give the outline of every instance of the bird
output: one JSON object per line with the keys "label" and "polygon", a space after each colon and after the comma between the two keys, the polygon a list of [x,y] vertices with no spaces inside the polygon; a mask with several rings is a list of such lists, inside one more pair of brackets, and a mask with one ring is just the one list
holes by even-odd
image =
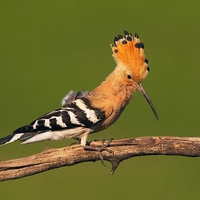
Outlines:
{"label": "bird", "polygon": [[145,98],[150,106],[157,120],[159,120],[158,115],[154,106],[148,95],[141,84],[142,80],[145,79],[148,74],[150,69],[148,65],[148,61],[145,57],[144,50],[144,44],[141,42],[137,33],[133,35],[129,32],[125,30],[123,35],[118,35],[114,37],[114,44],[110,44],[112,51],[112,55],[116,63],[116,67],[114,69],[101,84],[91,91],[70,91],[62,100],[61,104],[62,104],[61,108],[52,111],[45,114],[33,121],[29,124],[21,127],[13,131],[13,133],[0,139],[0,145],[7,144],[18,140],[22,142],[22,144],[27,144],[47,140],[61,140],[67,138],[71,138],[79,140],[84,149],[96,149],[87,144],[88,135],[94,133],[104,130],[113,124],[119,117],[131,99],[135,91],[138,89]]}

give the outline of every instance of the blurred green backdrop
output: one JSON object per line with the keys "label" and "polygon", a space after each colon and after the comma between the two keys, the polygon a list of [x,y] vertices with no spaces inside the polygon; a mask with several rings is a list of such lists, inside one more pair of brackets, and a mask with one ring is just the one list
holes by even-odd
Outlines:
{"label": "blurred green backdrop", "polygon": [[[200,22],[199,1],[179,0],[151,0],[98,1],[94,0],[54,1],[1,0],[0,5],[0,95],[0,137],[11,133],[14,129],[26,124],[45,113],[59,107],[62,97],[71,90],[90,90],[97,86],[114,68],[115,64],[112,59],[109,44],[113,42],[113,37],[118,34],[122,34],[124,29],[133,32],[137,32],[145,46],[145,54],[148,59],[151,70],[148,78],[143,81],[143,85],[154,103],[160,118],[159,123],[154,117],[149,107],[141,95],[137,92],[119,120],[110,128],[103,132],[90,136],[89,139],[108,139],[112,137],[116,139],[150,135],[183,136],[200,136],[199,112],[200,106],[200,95],[198,89],[200,82],[200,58],[199,54],[200,42]],[[1,199],[8,199],[88,199],[164,199],[199,199],[200,193],[199,187],[200,179],[200,158],[192,158],[169,156],[148,156],[133,158],[122,162],[114,175],[110,175],[110,164],[105,168],[100,162],[79,164],[75,166],[62,168],[22,179],[0,183]],[[61,147],[71,144],[73,140],[36,143],[31,145],[20,145],[16,143],[0,147],[0,161],[26,156],[40,152],[46,147]]]}

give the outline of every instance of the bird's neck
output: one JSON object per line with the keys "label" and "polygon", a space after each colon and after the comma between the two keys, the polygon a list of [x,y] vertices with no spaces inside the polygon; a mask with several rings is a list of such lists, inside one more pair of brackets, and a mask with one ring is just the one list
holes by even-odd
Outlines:
{"label": "bird's neck", "polygon": [[121,107],[125,107],[126,105],[130,100],[135,89],[135,87],[126,83],[126,81],[124,81],[121,73],[119,68],[116,67],[114,71],[106,78],[106,80],[101,83],[98,87],[91,91],[91,94],[101,94],[105,98],[110,101],[114,104],[120,105]]}

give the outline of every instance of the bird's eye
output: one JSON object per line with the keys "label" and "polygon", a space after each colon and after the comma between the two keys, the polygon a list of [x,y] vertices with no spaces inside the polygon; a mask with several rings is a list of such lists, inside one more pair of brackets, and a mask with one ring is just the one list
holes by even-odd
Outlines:
{"label": "bird's eye", "polygon": [[132,79],[132,76],[131,75],[127,75],[128,80],[129,79]]}

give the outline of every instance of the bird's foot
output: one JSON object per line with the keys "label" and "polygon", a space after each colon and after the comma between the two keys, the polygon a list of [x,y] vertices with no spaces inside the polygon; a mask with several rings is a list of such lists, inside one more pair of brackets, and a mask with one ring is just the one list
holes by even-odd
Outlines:
{"label": "bird's foot", "polygon": [[85,145],[84,148],[86,150],[90,150],[97,151],[99,154],[100,159],[103,165],[106,166],[103,161],[102,151],[103,153],[103,151],[107,151],[108,153],[112,153],[113,155],[113,151],[108,149],[107,147],[110,146],[111,141],[112,143],[113,138],[111,138],[111,139],[107,141],[107,143],[104,142],[107,140],[103,139],[102,141],[102,145],[99,147],[92,146],[88,145]]}

